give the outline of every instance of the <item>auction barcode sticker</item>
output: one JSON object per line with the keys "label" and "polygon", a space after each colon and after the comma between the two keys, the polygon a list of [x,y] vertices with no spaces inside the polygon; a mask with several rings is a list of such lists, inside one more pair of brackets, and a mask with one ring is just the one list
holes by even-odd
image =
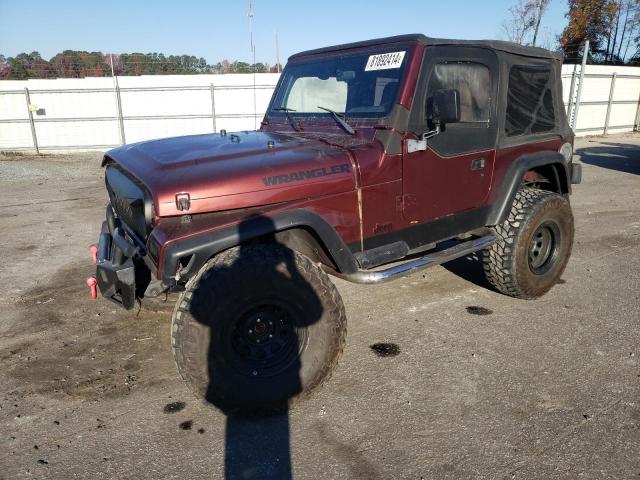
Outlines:
{"label": "auction barcode sticker", "polygon": [[371,55],[368,60],[364,71],[380,70],[389,69],[395,69],[400,68],[406,51],[401,51],[399,52],[394,52],[381,54]]}

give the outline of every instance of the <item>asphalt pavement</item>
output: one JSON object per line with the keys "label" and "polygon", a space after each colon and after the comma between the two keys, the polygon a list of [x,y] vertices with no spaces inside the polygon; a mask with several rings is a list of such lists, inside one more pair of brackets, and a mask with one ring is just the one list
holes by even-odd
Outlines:
{"label": "asphalt pavement", "polygon": [[[195,399],[180,379],[171,354],[169,335],[172,299],[149,302],[139,311],[125,312],[104,300],[91,301],[84,281],[92,269],[87,247],[96,240],[106,201],[98,153],[48,156],[0,155],[0,419],[0,479],[45,478],[213,479],[218,478],[375,479],[546,478],[624,479],[640,477],[640,134],[578,140],[576,147],[585,172],[571,199],[577,223],[574,252],[561,283],[540,300],[521,301],[496,293],[486,286],[478,257],[469,257],[381,286],[365,286],[336,281],[348,313],[347,347],[335,373],[326,385],[285,414],[268,419],[231,419]],[[391,344],[377,351],[370,346],[380,343]]]}

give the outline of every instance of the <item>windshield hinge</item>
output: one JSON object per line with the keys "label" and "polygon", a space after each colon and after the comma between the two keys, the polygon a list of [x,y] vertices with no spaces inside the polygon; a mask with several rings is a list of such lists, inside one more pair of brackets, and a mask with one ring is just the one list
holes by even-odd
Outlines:
{"label": "windshield hinge", "polygon": [[425,151],[427,148],[427,140],[431,138],[440,133],[440,126],[436,124],[436,128],[433,130],[425,133],[420,136],[419,139],[407,139],[407,152],[412,153],[420,151]]}

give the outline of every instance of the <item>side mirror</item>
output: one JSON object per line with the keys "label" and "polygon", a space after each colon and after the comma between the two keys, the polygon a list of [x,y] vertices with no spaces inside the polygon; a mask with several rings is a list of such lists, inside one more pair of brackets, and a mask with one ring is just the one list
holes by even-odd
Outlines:
{"label": "side mirror", "polygon": [[461,112],[460,107],[460,95],[458,90],[454,89],[448,90],[436,90],[429,99],[428,111],[429,113],[428,117],[435,125],[444,125],[450,123],[456,123],[460,121]]}
{"label": "side mirror", "polygon": [[437,90],[427,100],[427,117],[433,129],[420,135],[418,140],[412,139],[407,139],[407,149],[408,153],[427,150],[427,140],[441,133],[447,123],[455,123],[460,121],[461,112],[459,91],[455,89],[448,90]]}

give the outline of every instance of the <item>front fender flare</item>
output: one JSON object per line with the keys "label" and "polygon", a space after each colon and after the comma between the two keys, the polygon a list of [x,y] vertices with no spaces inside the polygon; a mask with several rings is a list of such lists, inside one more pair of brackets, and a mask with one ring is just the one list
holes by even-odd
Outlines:
{"label": "front fender flare", "polygon": [[249,218],[233,226],[201,234],[171,243],[164,249],[161,276],[163,283],[168,286],[175,284],[178,270],[182,258],[190,258],[187,266],[181,268],[180,279],[190,278],[212,257],[224,250],[257,238],[294,228],[303,228],[314,234],[323,245],[340,272],[351,273],[356,271],[358,266],[354,256],[333,227],[318,215],[308,210],[298,209],[270,215],[266,214]]}

